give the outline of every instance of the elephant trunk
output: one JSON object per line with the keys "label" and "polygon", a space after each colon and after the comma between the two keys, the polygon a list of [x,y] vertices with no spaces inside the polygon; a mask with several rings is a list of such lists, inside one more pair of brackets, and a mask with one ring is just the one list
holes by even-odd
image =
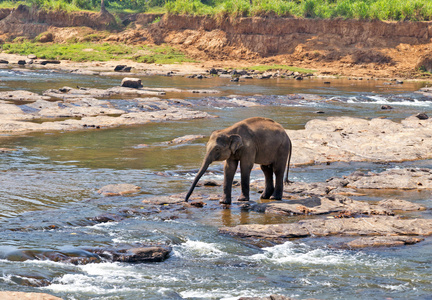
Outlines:
{"label": "elephant trunk", "polygon": [[206,158],[203,163],[194,180],[185,198],[185,202],[188,202],[189,198],[191,195],[198,182],[200,179],[204,174],[211,163],[212,161],[207,158]]}

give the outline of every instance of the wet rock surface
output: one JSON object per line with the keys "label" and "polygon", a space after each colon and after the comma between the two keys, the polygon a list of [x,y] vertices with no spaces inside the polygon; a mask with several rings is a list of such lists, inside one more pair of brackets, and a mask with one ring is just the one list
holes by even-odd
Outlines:
{"label": "wet rock surface", "polygon": [[104,196],[115,196],[129,194],[135,193],[139,192],[141,188],[138,186],[131,184],[112,184],[105,186],[100,189],[96,192],[103,195]]}
{"label": "wet rock surface", "polygon": [[346,247],[351,248],[361,248],[384,247],[395,247],[399,246],[415,244],[420,242],[425,239],[421,237],[407,236],[378,236],[376,237],[363,237],[346,243]]}
{"label": "wet rock surface", "polygon": [[244,225],[240,225],[233,227],[223,227],[219,229],[221,233],[243,237],[264,238],[276,239],[297,238],[313,236],[371,236],[394,235],[423,235],[427,236],[432,234],[432,220],[422,219],[404,219],[396,217],[386,216],[376,216],[367,218],[349,218],[325,219],[316,219],[306,220],[290,224],[280,224],[262,225],[256,224]]}
{"label": "wet rock surface", "polygon": [[[233,227],[224,227],[220,229],[220,233],[241,237],[279,241],[291,238],[342,236],[362,236],[362,238],[345,243],[342,247],[356,248],[373,247],[388,247],[415,244],[424,240],[424,236],[432,235],[432,220],[409,217],[405,217],[400,213],[426,210],[423,206],[406,200],[390,198],[375,202],[354,200],[348,196],[362,196],[361,191],[367,189],[420,190],[431,189],[432,178],[430,169],[422,168],[392,169],[377,173],[367,173],[355,172],[350,175],[339,178],[333,177],[324,182],[307,183],[301,182],[294,182],[284,186],[284,201],[277,201],[258,203],[251,201],[234,203],[244,210],[257,212],[272,215],[284,215],[289,216],[302,215],[316,218],[293,223],[274,224],[268,225],[254,224],[240,225]],[[263,181],[257,181],[251,186],[258,190],[262,190],[264,185]],[[196,195],[196,199],[207,199]]]}
{"label": "wet rock surface", "polygon": [[82,265],[91,263],[112,262],[140,263],[157,262],[161,262],[168,258],[171,251],[171,247],[152,245],[150,246],[143,245],[131,246],[120,248],[73,248],[61,250],[38,249],[26,250],[15,249],[4,253],[0,253],[0,258],[12,261],[41,260],[48,260],[56,262],[70,263],[77,265]]}
{"label": "wet rock surface", "polygon": [[305,126],[305,130],[286,130],[293,143],[292,163],[296,165],[302,165],[320,163],[329,163],[337,161],[352,161],[397,162],[411,160],[428,159],[432,158],[432,151],[428,150],[432,148],[432,119],[421,120],[414,116],[410,116],[399,123],[386,119],[377,118],[370,120],[348,117],[330,117],[325,120],[317,119],[309,121]]}
{"label": "wet rock surface", "polygon": [[297,298],[288,297],[280,295],[271,295],[267,297],[242,297],[237,300],[294,300]]}
{"label": "wet rock surface", "polygon": [[[111,97],[117,95],[162,95],[166,92],[154,90],[147,90],[119,87],[106,90],[98,89],[76,88],[64,87],[57,90],[49,90],[44,92],[44,96],[36,96],[23,92],[24,96],[16,91],[7,101],[0,102],[0,132],[14,133],[18,132],[74,130],[110,128],[125,125],[137,125],[153,122],[208,118],[213,117],[207,113],[186,108],[178,102],[152,98],[140,98],[128,100],[99,100],[100,97]],[[12,102],[20,100],[30,102],[25,104],[17,105]]]}
{"label": "wet rock surface", "polygon": [[59,300],[63,299],[52,295],[51,295],[44,293],[27,293],[23,292],[7,291],[0,291],[0,299],[5,300]]}

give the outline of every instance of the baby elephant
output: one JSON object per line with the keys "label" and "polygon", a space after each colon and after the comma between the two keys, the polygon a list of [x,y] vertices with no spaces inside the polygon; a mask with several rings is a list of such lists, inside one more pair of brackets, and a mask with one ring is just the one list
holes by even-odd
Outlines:
{"label": "baby elephant", "polygon": [[[271,119],[259,117],[253,117],[239,122],[225,129],[214,131],[211,135],[206,147],[207,151],[201,167],[196,176],[185,198],[186,203],[187,202],[199,180],[213,161],[221,161],[225,160],[224,173],[224,184],[223,188],[224,194],[220,202],[223,204],[231,204],[231,196],[233,179],[240,161],[241,179],[241,195],[238,201],[249,201],[249,194],[250,174],[254,164],[260,164],[265,176],[265,189],[260,198],[282,200],[284,180],[288,184],[289,163],[291,158],[292,144],[286,132],[282,126]],[[286,173],[285,180],[282,178],[286,167]],[[274,172],[276,182],[274,185],[273,176]]]}

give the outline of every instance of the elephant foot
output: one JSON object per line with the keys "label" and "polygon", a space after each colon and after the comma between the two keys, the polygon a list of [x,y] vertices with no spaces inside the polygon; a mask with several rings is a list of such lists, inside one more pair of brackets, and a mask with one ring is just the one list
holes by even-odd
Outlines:
{"label": "elephant foot", "polygon": [[240,196],[237,200],[238,201],[245,201],[245,202],[249,201],[249,198],[244,196]]}
{"label": "elephant foot", "polygon": [[272,200],[282,200],[282,194],[274,194],[269,198]]}
{"label": "elephant foot", "polygon": [[271,192],[270,194],[264,193],[262,193],[260,197],[262,199],[271,199],[272,195],[271,197]]}
{"label": "elephant foot", "polygon": [[231,203],[231,199],[228,199],[224,198],[220,200],[219,203],[221,204],[230,205]]}

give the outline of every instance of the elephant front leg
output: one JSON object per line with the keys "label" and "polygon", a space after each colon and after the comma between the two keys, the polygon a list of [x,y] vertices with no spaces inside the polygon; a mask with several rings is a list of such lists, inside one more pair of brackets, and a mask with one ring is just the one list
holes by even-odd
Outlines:
{"label": "elephant front leg", "polygon": [[253,163],[244,163],[240,162],[241,176],[241,191],[242,191],[241,195],[238,199],[238,201],[248,201],[250,200],[249,196],[250,192],[250,174],[252,170],[253,166]]}
{"label": "elephant front leg", "polygon": [[263,171],[265,178],[265,187],[263,193],[262,193],[260,198],[265,199],[270,199],[274,192],[273,173],[273,169],[272,165],[261,165],[261,170]]}
{"label": "elephant front leg", "polygon": [[232,160],[228,160],[225,162],[224,171],[224,183],[223,190],[224,194],[222,199],[220,201],[221,204],[231,204],[232,185],[235,173],[237,169],[238,163],[238,161]]}

